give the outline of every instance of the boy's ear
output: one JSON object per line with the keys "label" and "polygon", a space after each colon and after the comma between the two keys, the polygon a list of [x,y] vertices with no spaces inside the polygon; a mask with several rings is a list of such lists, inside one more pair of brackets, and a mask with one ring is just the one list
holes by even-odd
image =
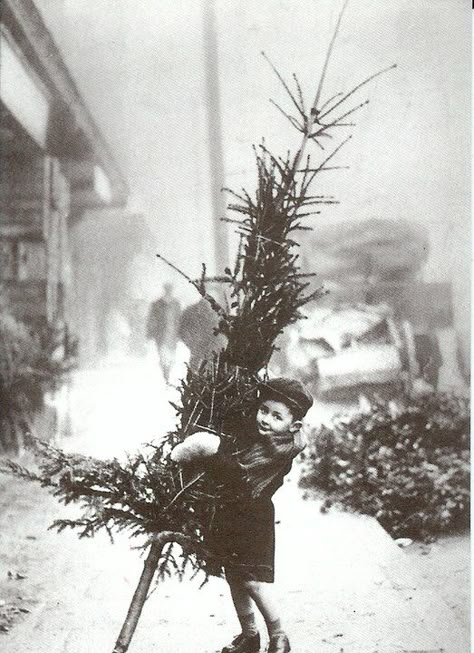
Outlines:
{"label": "boy's ear", "polygon": [[303,424],[301,420],[295,420],[290,427],[290,432],[293,433],[294,433],[300,430],[301,429]]}

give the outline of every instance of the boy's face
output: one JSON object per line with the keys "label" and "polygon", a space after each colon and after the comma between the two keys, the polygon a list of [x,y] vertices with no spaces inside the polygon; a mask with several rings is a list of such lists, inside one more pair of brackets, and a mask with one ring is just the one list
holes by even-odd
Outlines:
{"label": "boy's face", "polygon": [[259,407],[256,418],[257,428],[259,435],[265,435],[291,433],[298,431],[302,425],[301,421],[296,420],[288,406],[282,402],[276,400],[268,399],[262,402]]}

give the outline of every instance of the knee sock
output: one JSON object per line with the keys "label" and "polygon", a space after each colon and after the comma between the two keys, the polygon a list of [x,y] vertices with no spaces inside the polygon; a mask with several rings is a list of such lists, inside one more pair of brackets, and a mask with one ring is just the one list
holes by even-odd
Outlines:
{"label": "knee sock", "polygon": [[277,620],[265,622],[268,630],[269,637],[271,638],[276,635],[281,634],[284,632],[283,627],[282,629],[281,619],[275,619]]}
{"label": "knee sock", "polygon": [[278,610],[273,595],[273,591],[271,585],[263,582],[255,583],[248,589],[252,598],[263,617],[270,638],[276,635],[284,632],[282,626]]}
{"label": "knee sock", "polygon": [[237,615],[242,629],[242,633],[246,636],[252,636],[258,633],[257,625],[255,620],[255,616],[253,612],[244,615],[240,614]]}

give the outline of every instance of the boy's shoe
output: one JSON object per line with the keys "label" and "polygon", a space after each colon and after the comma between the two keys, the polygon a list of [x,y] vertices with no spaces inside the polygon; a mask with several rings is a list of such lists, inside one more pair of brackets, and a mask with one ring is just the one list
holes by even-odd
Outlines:
{"label": "boy's shoe", "polygon": [[289,653],[291,649],[289,641],[287,635],[283,633],[278,633],[280,634],[273,635],[270,639],[269,645],[267,653]]}
{"label": "boy's shoe", "polygon": [[258,633],[248,636],[241,633],[231,642],[231,644],[223,648],[221,653],[259,653],[260,649],[260,634]]}

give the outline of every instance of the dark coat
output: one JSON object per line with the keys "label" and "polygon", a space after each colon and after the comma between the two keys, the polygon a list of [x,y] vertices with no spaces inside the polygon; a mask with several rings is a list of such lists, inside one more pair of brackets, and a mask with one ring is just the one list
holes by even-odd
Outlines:
{"label": "dark coat", "polygon": [[197,370],[203,360],[212,360],[212,353],[221,349],[224,344],[224,340],[222,336],[216,336],[215,331],[218,324],[218,317],[211,307],[206,299],[202,298],[199,302],[191,305],[184,310],[181,318],[179,330],[179,337],[182,341],[189,349],[191,354],[189,364],[192,369]]}
{"label": "dark coat", "polygon": [[181,309],[178,301],[173,298],[169,300],[161,298],[151,304],[148,316],[147,325],[147,338],[152,339],[159,345],[166,343],[169,347],[175,347],[178,339]]}
{"label": "dark coat", "polygon": [[225,570],[228,579],[253,580],[264,582],[274,582],[275,530],[272,496],[283,483],[284,478],[291,468],[293,459],[301,450],[290,435],[279,442],[266,443],[256,439],[252,445],[239,453],[231,455],[226,454],[220,449],[212,461],[212,473],[225,484],[231,484],[237,498],[233,501],[227,501],[217,506],[209,539],[209,548]]}

